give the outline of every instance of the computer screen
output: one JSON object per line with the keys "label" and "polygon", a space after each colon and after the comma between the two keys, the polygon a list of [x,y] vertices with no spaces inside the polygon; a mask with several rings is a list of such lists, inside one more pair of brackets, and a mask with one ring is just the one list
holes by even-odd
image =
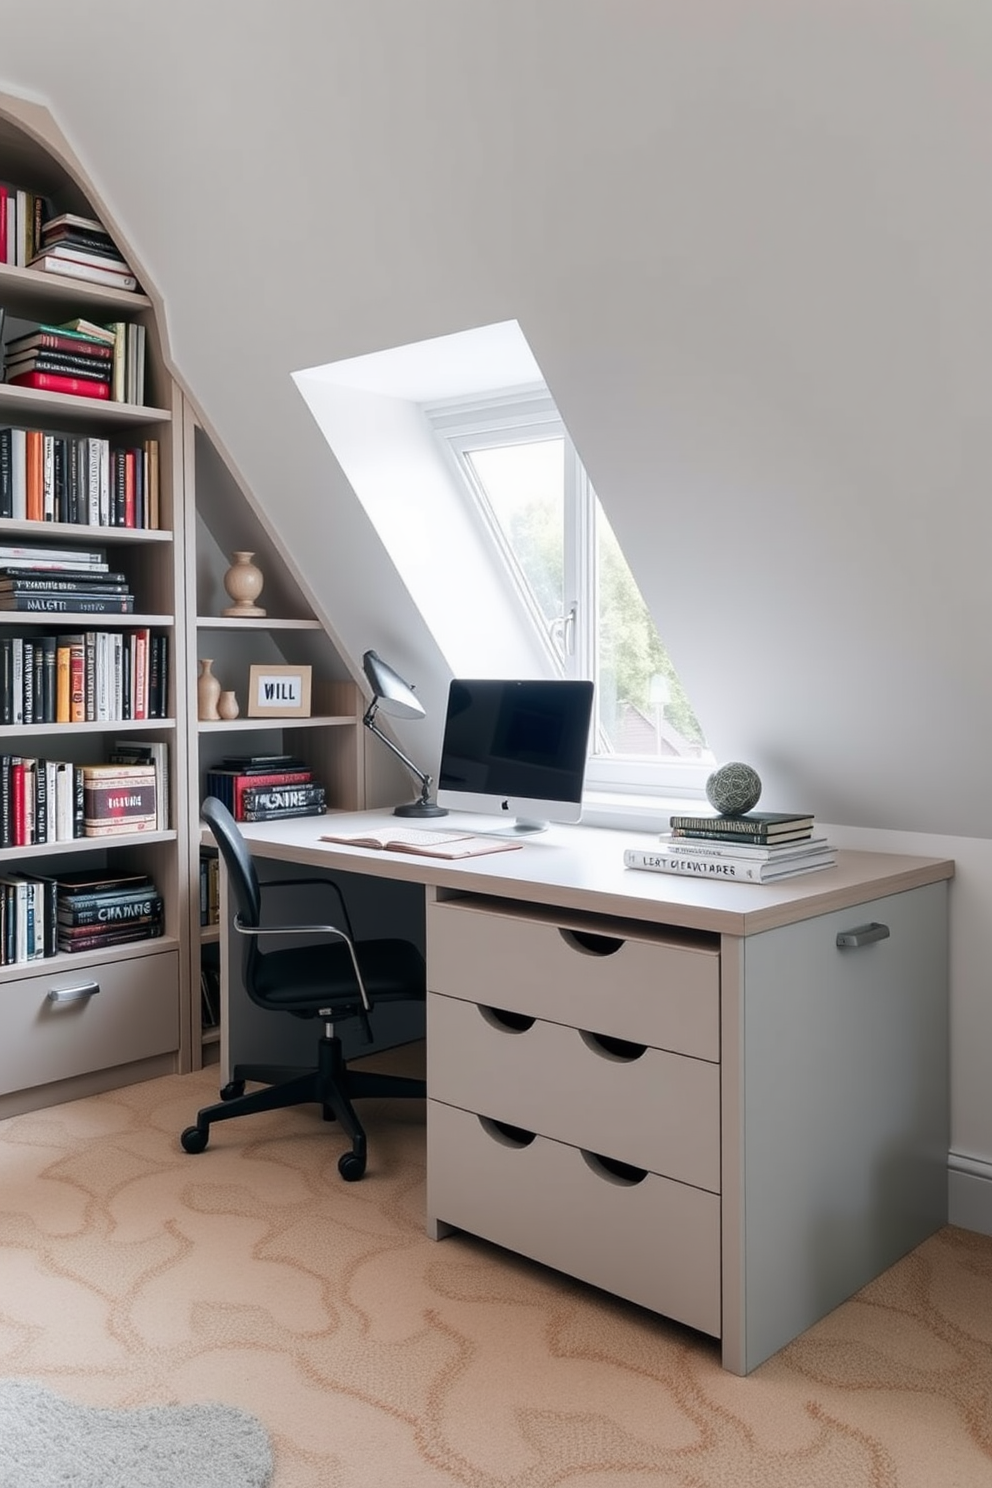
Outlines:
{"label": "computer screen", "polygon": [[513,819],[507,829],[509,833],[540,831],[551,821],[572,822],[579,821],[593,703],[593,682],[582,680],[531,680],[455,679],[450,683],[438,778],[437,801],[442,806]]}

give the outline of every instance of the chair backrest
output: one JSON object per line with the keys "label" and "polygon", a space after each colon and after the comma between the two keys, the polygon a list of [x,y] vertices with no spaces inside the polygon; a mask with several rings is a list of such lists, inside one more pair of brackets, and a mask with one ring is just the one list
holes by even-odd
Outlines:
{"label": "chair backrest", "polygon": [[202,803],[200,816],[210,829],[225,863],[230,887],[234,895],[241,920],[247,926],[259,926],[261,913],[261,888],[252,856],[234,818],[226,806],[217,797],[209,796]]}

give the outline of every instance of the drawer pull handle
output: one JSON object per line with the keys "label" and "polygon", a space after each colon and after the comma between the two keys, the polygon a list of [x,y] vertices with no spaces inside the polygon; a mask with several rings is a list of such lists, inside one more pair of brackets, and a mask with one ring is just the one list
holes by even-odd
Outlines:
{"label": "drawer pull handle", "polygon": [[484,1005],[479,1005],[479,1011],[484,1020],[491,1026],[502,1031],[507,1031],[517,1033],[528,1031],[534,1024],[536,1020],[533,1016],[525,1015],[508,1010],[500,1009]]}
{"label": "drawer pull handle", "polygon": [[615,954],[624,944],[623,939],[598,933],[559,928],[559,934],[567,945],[583,954],[603,957]]}
{"label": "drawer pull handle", "polygon": [[526,1129],[504,1122],[485,1117],[479,1116],[478,1120],[484,1131],[493,1139],[505,1147],[521,1149],[530,1145],[535,1140],[535,1133]]}
{"label": "drawer pull handle", "polygon": [[590,1170],[598,1176],[618,1186],[632,1187],[640,1183],[646,1178],[648,1170],[600,1154],[596,1154],[582,1149],[582,1156]]}
{"label": "drawer pull handle", "polygon": [[48,1000],[57,1005],[64,1005],[78,1002],[90,998],[100,992],[100,983],[91,981],[74,987],[50,988],[47,994]]}
{"label": "drawer pull handle", "polygon": [[610,1060],[627,1063],[636,1061],[644,1055],[648,1046],[612,1036],[580,1031],[581,1039],[591,1051]]}
{"label": "drawer pull handle", "polygon": [[888,938],[891,932],[887,925],[877,922],[871,922],[847,931],[837,933],[836,944],[839,948],[859,948]]}

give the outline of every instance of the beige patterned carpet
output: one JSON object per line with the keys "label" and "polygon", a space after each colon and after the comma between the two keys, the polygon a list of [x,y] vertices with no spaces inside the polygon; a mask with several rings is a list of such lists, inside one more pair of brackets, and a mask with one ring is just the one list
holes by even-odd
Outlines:
{"label": "beige patterned carpet", "polygon": [[177,1134],[216,1092],[216,1071],[173,1077],[0,1122],[0,1374],[38,1379],[75,1401],[115,1406],[220,1400],[260,1416],[274,1439],[276,1488],[740,1488],[982,1488],[992,1484],[992,1240],[949,1227],[745,1380],[722,1372],[713,1342],[475,1240],[457,1235],[435,1245],[424,1236],[423,1106],[417,1102],[365,1102],[371,1135],[368,1177],[345,1185],[335,1171],[341,1140],[311,1107],[217,1127],[206,1154],[183,1155]]}

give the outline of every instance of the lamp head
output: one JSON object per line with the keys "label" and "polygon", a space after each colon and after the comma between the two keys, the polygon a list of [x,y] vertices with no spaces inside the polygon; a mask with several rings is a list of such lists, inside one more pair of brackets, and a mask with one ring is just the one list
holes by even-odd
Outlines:
{"label": "lamp head", "polygon": [[425,710],[416,696],[411,685],[406,682],[372,650],[367,650],[363,657],[363,668],[376,700],[384,713],[390,716],[410,719],[426,717]]}

